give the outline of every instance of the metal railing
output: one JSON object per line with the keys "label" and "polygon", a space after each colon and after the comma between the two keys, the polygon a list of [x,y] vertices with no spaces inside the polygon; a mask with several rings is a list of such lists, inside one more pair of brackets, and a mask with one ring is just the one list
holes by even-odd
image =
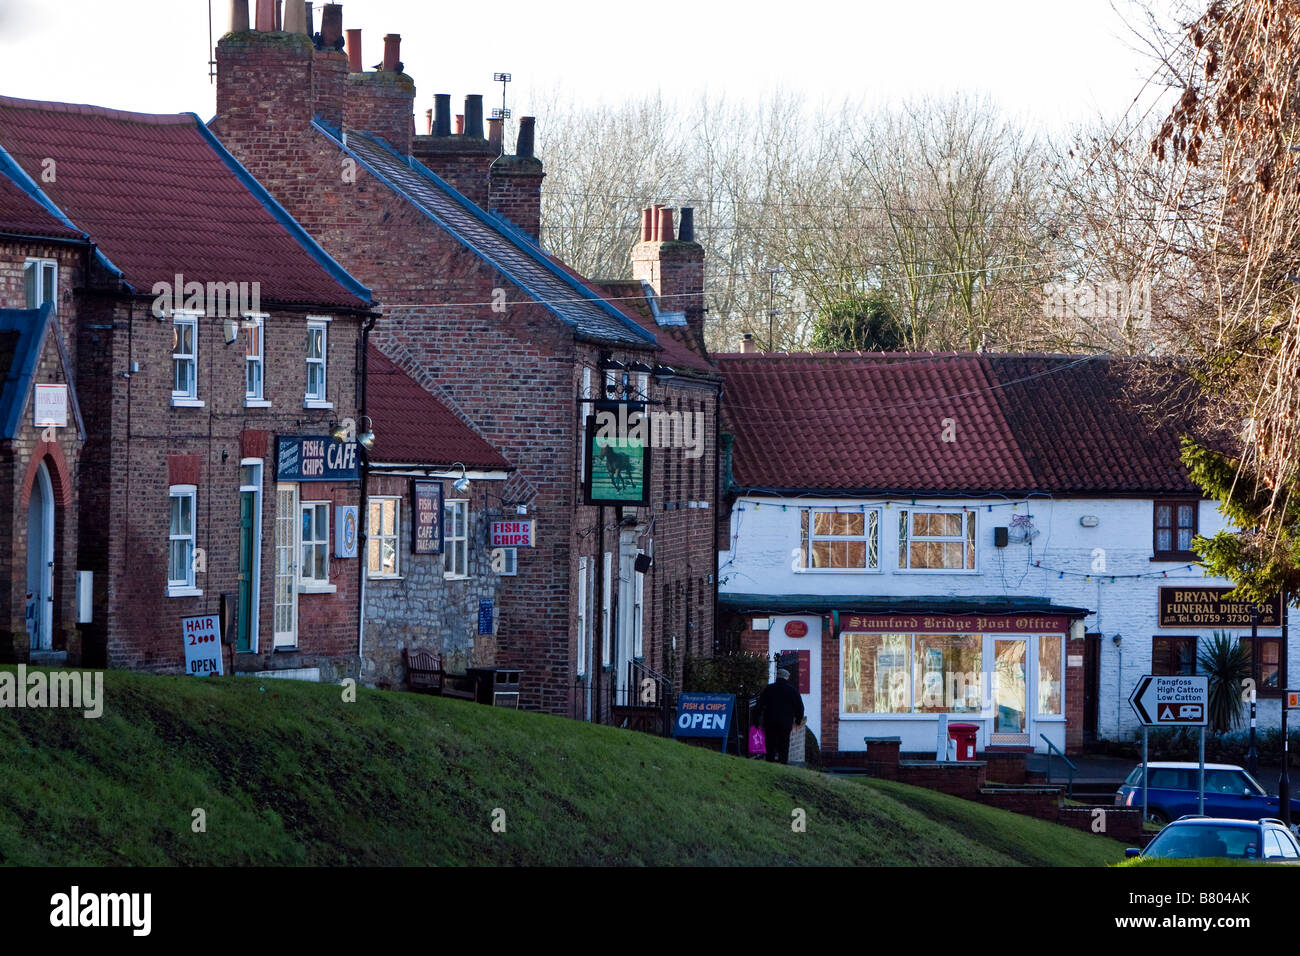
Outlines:
{"label": "metal railing", "polygon": [[1072,798],[1073,778],[1078,767],[1062,752],[1054,744],[1046,735],[1040,733],[1040,737],[1046,744],[1048,748],[1047,760],[1046,783],[1050,785],[1052,778],[1052,767],[1053,753],[1059,756],[1068,769],[1067,790],[1066,794],[1067,798]]}

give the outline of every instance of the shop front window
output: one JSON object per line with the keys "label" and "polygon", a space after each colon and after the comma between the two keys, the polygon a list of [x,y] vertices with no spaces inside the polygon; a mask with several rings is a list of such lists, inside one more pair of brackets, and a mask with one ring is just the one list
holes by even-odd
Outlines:
{"label": "shop front window", "polygon": [[843,709],[847,713],[906,713],[910,711],[909,680],[910,636],[903,634],[847,634],[844,641]]}
{"label": "shop front window", "polygon": [[1044,635],[1039,638],[1037,692],[1038,702],[1038,714],[1048,716],[1059,716],[1063,713],[1062,704],[1063,673],[1062,668],[1062,637],[1058,635]]}
{"label": "shop front window", "polygon": [[919,634],[915,636],[916,663],[914,687],[915,711],[923,713],[979,713],[982,709],[982,635],[955,635]]}

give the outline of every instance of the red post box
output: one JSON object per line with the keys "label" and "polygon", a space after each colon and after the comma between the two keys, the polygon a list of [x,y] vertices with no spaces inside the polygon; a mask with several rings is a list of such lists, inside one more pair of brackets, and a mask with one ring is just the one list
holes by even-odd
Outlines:
{"label": "red post box", "polygon": [[949,737],[956,742],[956,760],[961,761],[974,761],[976,757],[977,737],[979,728],[977,724],[960,722],[948,724]]}

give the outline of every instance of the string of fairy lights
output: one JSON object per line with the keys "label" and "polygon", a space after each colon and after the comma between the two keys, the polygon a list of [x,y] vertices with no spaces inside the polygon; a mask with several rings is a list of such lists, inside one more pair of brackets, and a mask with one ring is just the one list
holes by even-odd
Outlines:
{"label": "string of fairy lights", "polygon": [[[849,505],[811,505],[757,500],[742,498],[737,501],[736,510],[743,512],[751,508],[755,513],[765,509],[778,509],[784,512],[793,509],[803,513],[864,514],[880,509],[905,511],[919,506],[929,513],[974,513],[982,510],[991,513],[996,508],[1010,508],[1013,514],[1018,514],[1021,506],[1029,507],[1030,499],[1025,498],[996,502],[982,502],[978,504],[948,504],[924,502],[918,505],[918,498],[912,497],[883,499],[859,502]],[[1196,576],[1205,577],[1204,571],[1194,563],[1183,564],[1175,567],[1136,573],[1112,573],[1102,570],[1081,571],[1044,564],[1042,559],[1031,560],[1030,567],[1057,576],[1058,581],[1066,578],[1081,579],[1087,584],[1093,581],[1113,583],[1126,580],[1169,579],[1172,573],[1175,580]],[[1026,511],[1022,516],[1027,519],[1033,517]],[[1049,496],[1043,496],[1043,500],[1051,500]]]}

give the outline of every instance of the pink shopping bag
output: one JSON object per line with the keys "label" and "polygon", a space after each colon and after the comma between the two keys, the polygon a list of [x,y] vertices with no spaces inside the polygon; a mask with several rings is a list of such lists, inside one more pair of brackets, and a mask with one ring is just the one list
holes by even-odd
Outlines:
{"label": "pink shopping bag", "polygon": [[765,755],[766,751],[765,740],[765,735],[761,726],[756,725],[750,728],[748,743],[748,751],[751,756]]}

